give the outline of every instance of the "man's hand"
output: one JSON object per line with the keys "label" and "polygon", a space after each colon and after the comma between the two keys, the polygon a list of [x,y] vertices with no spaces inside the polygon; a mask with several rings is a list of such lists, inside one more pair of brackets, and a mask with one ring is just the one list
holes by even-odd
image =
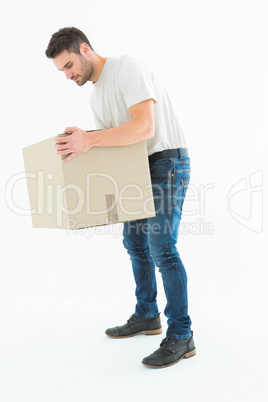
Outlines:
{"label": "man's hand", "polygon": [[68,155],[66,158],[62,159],[63,164],[68,161],[77,155],[85,152],[89,150],[92,146],[89,133],[86,132],[76,127],[67,127],[63,133],[73,133],[64,137],[56,137],[55,139],[56,143],[55,146],[59,155],[63,156]]}
{"label": "man's hand", "polygon": [[94,146],[121,146],[128,145],[152,138],[154,134],[154,106],[155,100],[152,98],[141,102],[132,106],[128,109],[131,118],[132,119],[116,127],[93,131],[89,133],[82,130],[76,127],[67,127],[64,133],[70,133],[72,134],[65,137],[56,137],[56,145],[57,153],[62,156],[69,155],[61,161],[63,162],[67,162],[75,156],[88,150]]}

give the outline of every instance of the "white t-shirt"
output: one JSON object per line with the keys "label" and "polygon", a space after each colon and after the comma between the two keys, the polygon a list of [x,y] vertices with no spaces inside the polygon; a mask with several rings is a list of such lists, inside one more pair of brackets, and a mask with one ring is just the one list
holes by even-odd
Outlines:
{"label": "white t-shirt", "polygon": [[131,118],[128,109],[134,105],[148,99],[154,99],[155,130],[154,137],[147,140],[148,155],[166,149],[172,149],[186,146],[182,130],[174,112],[173,108],[166,91],[158,77],[149,69],[145,63],[129,56],[123,56],[119,57],[111,57],[106,60],[101,74],[99,78],[93,85],[93,90],[91,96],[91,105],[95,120],[98,129],[107,129],[116,127],[132,119]]}

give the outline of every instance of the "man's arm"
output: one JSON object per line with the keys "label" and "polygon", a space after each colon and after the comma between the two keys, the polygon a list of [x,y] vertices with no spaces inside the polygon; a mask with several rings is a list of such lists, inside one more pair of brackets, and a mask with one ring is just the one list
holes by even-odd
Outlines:
{"label": "man's arm", "polygon": [[72,135],[65,137],[56,137],[56,148],[59,155],[71,154],[62,161],[67,162],[75,156],[88,150],[94,146],[120,146],[133,144],[149,138],[152,138],[154,134],[154,99],[149,99],[130,107],[129,110],[131,120],[117,127],[88,133],[76,127],[68,127],[65,129],[65,133],[72,132]]}

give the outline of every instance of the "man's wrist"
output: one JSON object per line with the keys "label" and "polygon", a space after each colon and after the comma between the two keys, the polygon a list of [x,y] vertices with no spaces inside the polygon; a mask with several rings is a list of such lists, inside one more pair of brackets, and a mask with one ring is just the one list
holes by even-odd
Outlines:
{"label": "man's wrist", "polygon": [[94,146],[99,146],[100,144],[99,138],[100,140],[99,131],[101,130],[95,130],[97,131],[92,131],[86,132],[88,139],[87,137],[87,141],[89,148],[90,148]]}

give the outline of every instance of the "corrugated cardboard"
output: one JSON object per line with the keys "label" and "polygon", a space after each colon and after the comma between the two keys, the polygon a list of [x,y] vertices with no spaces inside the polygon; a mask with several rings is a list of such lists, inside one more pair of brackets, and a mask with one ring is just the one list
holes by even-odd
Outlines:
{"label": "corrugated cardboard", "polygon": [[61,157],[56,153],[55,144],[55,137],[46,140],[23,149],[23,153],[28,189],[32,218],[33,227],[48,228],[76,229],[122,222],[155,216],[154,206],[147,152],[146,140],[132,145],[116,147],[94,147],[85,153],[76,156],[66,163],[62,163]]}

